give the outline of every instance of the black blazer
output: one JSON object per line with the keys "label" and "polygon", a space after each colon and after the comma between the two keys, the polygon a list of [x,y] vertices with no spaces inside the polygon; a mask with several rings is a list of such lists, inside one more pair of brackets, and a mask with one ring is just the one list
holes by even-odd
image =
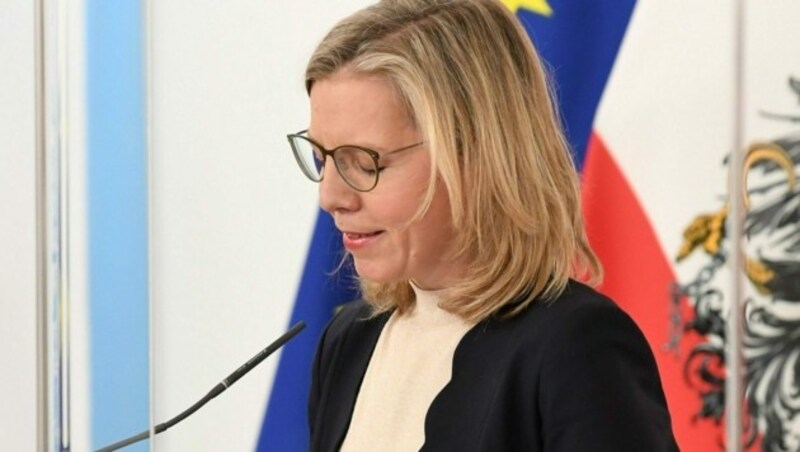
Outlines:
{"label": "black blazer", "polygon": [[[678,451],[671,429],[670,419],[653,355],[643,335],[631,319],[610,300],[584,285],[571,281],[562,296],[551,302],[535,302],[517,316],[504,320],[492,318],[478,324],[466,333],[455,350],[451,380],[434,399],[426,415],[424,451],[614,451]],[[389,314],[369,318],[370,308],[362,302],[348,304],[329,324],[320,342],[313,369],[309,406],[312,451],[337,451],[347,431],[360,385],[375,345]]]}

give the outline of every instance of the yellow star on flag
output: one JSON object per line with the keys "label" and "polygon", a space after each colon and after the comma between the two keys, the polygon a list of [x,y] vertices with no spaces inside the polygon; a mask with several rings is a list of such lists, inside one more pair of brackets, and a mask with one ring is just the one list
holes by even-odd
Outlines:
{"label": "yellow star on flag", "polygon": [[547,0],[501,0],[514,14],[520,8],[528,10],[532,12],[540,14],[548,17],[554,13]]}

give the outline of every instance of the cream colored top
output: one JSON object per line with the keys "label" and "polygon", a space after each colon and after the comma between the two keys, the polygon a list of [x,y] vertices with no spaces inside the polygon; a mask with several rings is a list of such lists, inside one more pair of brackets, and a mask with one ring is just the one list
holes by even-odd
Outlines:
{"label": "cream colored top", "polygon": [[348,431],[341,449],[345,452],[383,451],[418,451],[425,442],[424,425],[426,413],[434,398],[450,380],[454,351],[460,340],[473,325],[457,316],[440,308],[438,303],[442,296],[443,291],[425,291],[414,287],[416,302],[412,310],[402,316],[394,312],[385,325],[377,342],[359,391]]}

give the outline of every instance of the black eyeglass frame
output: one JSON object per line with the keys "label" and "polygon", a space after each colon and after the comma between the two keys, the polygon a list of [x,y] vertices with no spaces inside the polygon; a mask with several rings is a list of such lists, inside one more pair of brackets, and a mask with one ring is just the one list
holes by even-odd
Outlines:
{"label": "black eyeglass frame", "polygon": [[[377,186],[380,176],[380,171],[379,162],[381,154],[376,151],[362,146],[345,144],[332,149],[327,149],[317,142],[307,136],[308,128],[299,132],[286,135],[296,161],[305,175],[314,182],[321,182],[324,178],[324,168],[327,157],[330,156],[338,173],[348,186],[359,192],[368,192],[372,190]],[[375,175],[373,184],[367,188],[361,188],[354,185],[342,171],[335,156],[336,151],[343,148],[353,148],[365,152],[371,157],[374,167],[374,173]],[[316,174],[312,174],[300,155],[300,151],[296,148],[294,140],[299,138],[306,141],[321,151],[322,157],[320,167],[323,171],[319,172],[318,179]],[[389,151],[384,153],[385,155],[392,154],[410,149],[424,144],[424,141],[413,144]]]}

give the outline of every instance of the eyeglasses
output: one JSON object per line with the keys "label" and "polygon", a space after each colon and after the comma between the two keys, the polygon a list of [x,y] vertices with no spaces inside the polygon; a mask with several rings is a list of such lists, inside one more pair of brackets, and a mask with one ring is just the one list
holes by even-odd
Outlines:
{"label": "eyeglasses", "polygon": [[[351,145],[344,145],[328,150],[307,136],[307,130],[293,134],[286,135],[290,144],[295,158],[303,173],[314,182],[319,182],[323,179],[326,157],[331,157],[339,174],[346,183],[355,190],[362,192],[367,192],[371,190],[377,185],[382,168],[379,165],[380,154],[374,150],[359,146]],[[383,155],[390,154],[410,149],[424,143],[420,142],[390,151]]]}

